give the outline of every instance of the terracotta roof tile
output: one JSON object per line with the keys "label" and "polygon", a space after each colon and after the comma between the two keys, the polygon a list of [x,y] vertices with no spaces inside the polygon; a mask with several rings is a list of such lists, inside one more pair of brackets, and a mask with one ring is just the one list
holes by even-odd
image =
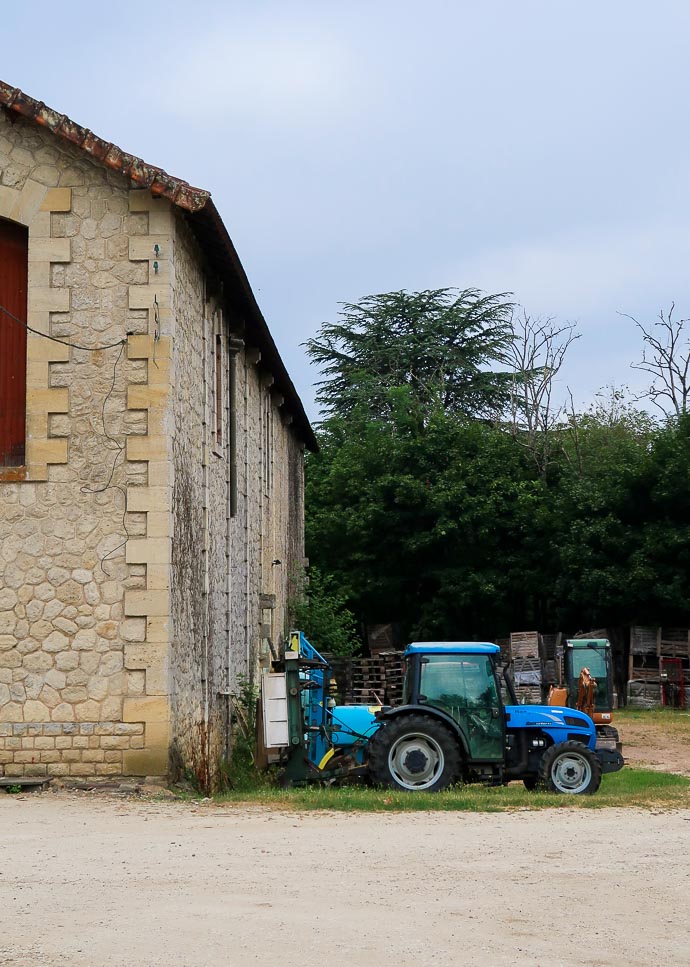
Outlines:
{"label": "terracotta roof tile", "polygon": [[190,212],[195,212],[204,208],[210,197],[209,192],[191,186],[186,182],[170,175],[162,169],[148,164],[141,159],[123,151],[116,145],[102,139],[89,130],[78,125],[65,115],[57,112],[18,89],[0,81],[0,106],[47,128],[57,136],[75,145],[99,162],[131,179],[137,185],[150,189],[153,193],[167,198],[179,207]]}
{"label": "terracotta roof tile", "polygon": [[58,137],[76,146],[98,162],[130,179],[133,183],[169,200],[178,207],[189,213],[192,226],[199,235],[211,262],[220,276],[241,301],[252,324],[252,333],[262,352],[262,356],[275,378],[276,388],[280,389],[307,446],[313,450],[319,449],[313,430],[304,410],[303,405],[286,370],[229,235],[208,191],[193,187],[186,182],[170,175],[161,168],[149,165],[139,158],[123,151],[115,144],[108,142],[32,97],[0,80],[0,106],[48,129]]}

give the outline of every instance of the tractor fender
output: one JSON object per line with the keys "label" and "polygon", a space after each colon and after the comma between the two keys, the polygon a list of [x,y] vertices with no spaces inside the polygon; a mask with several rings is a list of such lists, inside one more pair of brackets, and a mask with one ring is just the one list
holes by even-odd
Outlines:
{"label": "tractor fender", "polygon": [[377,714],[377,719],[385,726],[386,722],[394,718],[398,719],[410,714],[421,714],[435,719],[445,724],[452,732],[457,739],[464,757],[469,759],[469,750],[466,736],[455,720],[451,716],[440,709],[424,704],[409,704],[384,710]]}

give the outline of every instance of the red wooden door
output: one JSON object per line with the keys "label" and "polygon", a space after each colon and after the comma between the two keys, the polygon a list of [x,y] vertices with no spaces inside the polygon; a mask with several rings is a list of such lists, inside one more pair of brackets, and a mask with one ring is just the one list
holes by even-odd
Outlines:
{"label": "red wooden door", "polygon": [[10,317],[7,311],[26,324],[27,316],[28,233],[24,227],[15,223],[0,219],[0,467],[13,467],[25,465],[26,380],[26,354],[27,332],[24,326]]}

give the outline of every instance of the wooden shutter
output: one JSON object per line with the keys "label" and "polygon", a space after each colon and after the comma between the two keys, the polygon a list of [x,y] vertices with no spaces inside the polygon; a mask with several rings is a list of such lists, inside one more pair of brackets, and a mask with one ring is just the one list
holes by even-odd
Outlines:
{"label": "wooden shutter", "polygon": [[24,466],[25,460],[26,378],[26,358],[27,332],[24,326],[15,321],[2,311],[2,306],[25,323],[27,318],[27,290],[28,234],[26,228],[15,223],[0,219],[0,467]]}

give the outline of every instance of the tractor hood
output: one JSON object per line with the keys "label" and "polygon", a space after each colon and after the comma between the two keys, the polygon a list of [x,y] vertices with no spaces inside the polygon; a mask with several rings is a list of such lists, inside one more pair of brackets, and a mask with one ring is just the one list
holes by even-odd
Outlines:
{"label": "tractor hood", "polygon": [[558,733],[557,741],[564,741],[569,737],[585,742],[593,751],[596,746],[596,731],[593,721],[584,713],[567,707],[535,705],[510,705],[505,707],[506,721],[506,728],[509,732],[516,729],[539,730],[546,732],[554,737]]}

